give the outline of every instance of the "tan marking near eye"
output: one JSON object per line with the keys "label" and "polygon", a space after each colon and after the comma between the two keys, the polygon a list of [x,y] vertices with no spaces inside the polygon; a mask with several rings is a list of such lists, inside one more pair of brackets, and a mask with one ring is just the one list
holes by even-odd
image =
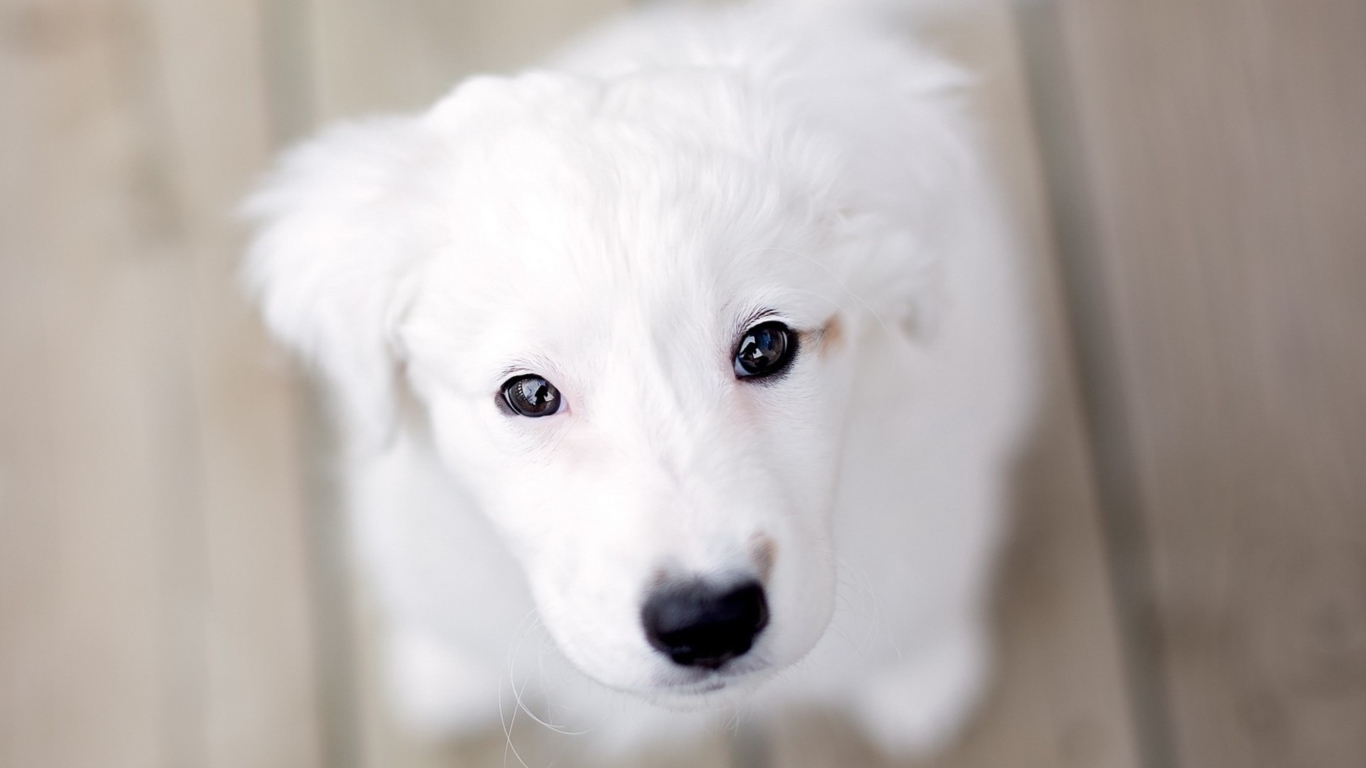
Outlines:
{"label": "tan marking near eye", "polygon": [[751,541],[752,556],[759,575],[760,581],[766,583],[771,575],[776,555],[776,543],[767,535],[760,533],[754,535]]}
{"label": "tan marking near eye", "polygon": [[840,316],[837,314],[832,316],[818,332],[817,345],[817,350],[820,355],[825,356],[837,349],[842,344],[844,337],[844,329]]}

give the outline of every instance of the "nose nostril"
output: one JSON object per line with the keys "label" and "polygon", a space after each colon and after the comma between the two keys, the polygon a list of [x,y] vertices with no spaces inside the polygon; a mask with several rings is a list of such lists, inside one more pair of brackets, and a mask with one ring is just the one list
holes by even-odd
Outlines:
{"label": "nose nostril", "polygon": [[717,588],[700,580],[662,586],[650,595],[642,611],[642,622],[650,644],[680,665],[716,669],[728,661],[749,652],[757,636],[767,625],[769,618],[764,590],[758,582],[751,581],[735,586]]}

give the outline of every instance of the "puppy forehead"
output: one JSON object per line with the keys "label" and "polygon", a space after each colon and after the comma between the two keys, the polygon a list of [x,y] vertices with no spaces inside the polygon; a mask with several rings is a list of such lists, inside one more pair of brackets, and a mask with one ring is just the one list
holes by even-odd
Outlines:
{"label": "puppy forehead", "polygon": [[547,130],[524,130],[505,138],[497,147],[468,163],[446,213],[449,240],[439,257],[452,277],[472,289],[506,293],[508,298],[542,301],[575,293],[587,296],[648,295],[667,300],[685,291],[743,283],[752,273],[791,260],[793,252],[807,251],[822,236],[808,200],[800,199],[767,160],[707,146],[671,146],[672,141],[629,141],[620,126],[589,126],[582,135],[558,136]]}
{"label": "puppy forehead", "polygon": [[485,151],[461,164],[449,213],[454,234],[474,245],[539,267],[536,256],[553,254],[574,260],[563,264],[581,270],[608,267],[613,259],[628,259],[633,269],[665,268],[673,258],[697,260],[711,250],[717,257],[736,247],[763,245],[771,230],[801,225],[799,212],[810,207],[810,197],[769,157],[673,136],[657,135],[606,119],[582,121],[572,136],[536,125],[513,131]]}

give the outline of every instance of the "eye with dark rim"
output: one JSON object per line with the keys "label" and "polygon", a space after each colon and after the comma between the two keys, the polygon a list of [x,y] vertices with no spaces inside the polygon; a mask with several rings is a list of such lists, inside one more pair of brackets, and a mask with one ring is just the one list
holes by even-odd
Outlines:
{"label": "eye with dark rim", "polygon": [[797,335],[780,321],[767,321],[752,327],[742,335],[735,352],[733,364],[736,377],[742,379],[759,379],[773,376],[786,370],[795,356],[798,345]]}
{"label": "eye with dark rim", "polygon": [[507,407],[515,414],[531,418],[536,418],[554,415],[562,409],[563,399],[558,389],[544,378],[534,374],[529,374],[512,378],[503,384],[501,391],[502,398]]}

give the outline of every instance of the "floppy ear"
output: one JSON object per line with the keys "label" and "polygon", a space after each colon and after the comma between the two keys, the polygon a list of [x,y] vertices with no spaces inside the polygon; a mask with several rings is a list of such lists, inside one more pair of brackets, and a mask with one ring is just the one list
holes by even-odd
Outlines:
{"label": "floppy ear", "polygon": [[959,260],[956,253],[971,248],[988,233],[978,232],[989,200],[973,189],[980,175],[975,144],[976,130],[958,103],[974,79],[957,67],[930,54],[905,48],[901,40],[885,38],[882,45],[864,45],[864,68],[857,80],[817,95],[829,100],[817,104],[807,119],[826,128],[842,150],[842,183],[846,196],[844,226],[858,244],[849,283],[887,325],[899,329],[909,342],[926,342],[936,337],[947,310],[945,285],[950,265]]}
{"label": "floppy ear", "polygon": [[341,416],[356,443],[373,449],[383,446],[393,434],[397,415],[396,383],[399,363],[390,332],[405,304],[404,285],[424,253],[430,252],[431,215],[424,215],[420,190],[423,164],[430,163],[434,145],[416,118],[387,118],[337,126],[286,154],[259,190],[245,203],[244,212],[257,228],[244,268],[244,278],[259,301],[268,329],[322,370]]}
{"label": "floppy ear", "polygon": [[587,88],[571,77],[535,72],[512,78],[477,77],[467,80],[427,113],[339,125],[286,154],[243,210],[257,228],[243,271],[247,283],[259,301],[269,330],[321,369],[354,444],[373,449],[382,448],[396,429],[400,400],[397,389],[403,361],[393,333],[414,294],[424,260],[438,249],[451,204],[450,177],[456,171],[458,148],[500,134],[510,116],[527,113],[535,99]]}

